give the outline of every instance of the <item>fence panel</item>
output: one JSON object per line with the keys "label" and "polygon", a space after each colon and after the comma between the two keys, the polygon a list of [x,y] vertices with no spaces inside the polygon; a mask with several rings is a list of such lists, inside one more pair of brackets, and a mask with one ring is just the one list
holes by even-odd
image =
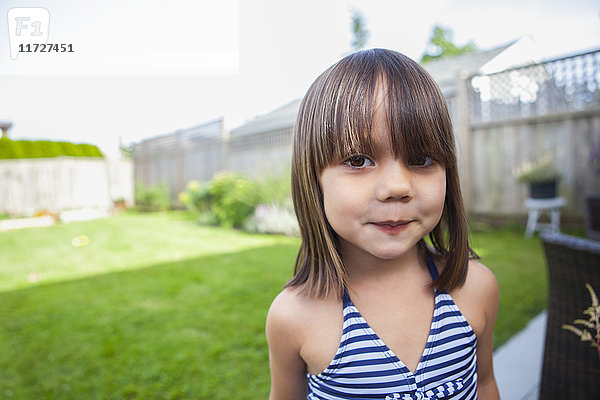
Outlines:
{"label": "fence panel", "polygon": [[249,176],[258,176],[265,173],[275,175],[289,170],[291,162],[292,136],[292,128],[282,130],[269,132],[259,135],[236,137],[232,137],[228,143],[226,148],[227,154],[227,165],[228,169],[241,172]]}
{"label": "fence panel", "polygon": [[135,172],[135,180],[147,185],[162,182],[168,183],[173,201],[177,199],[177,195],[185,189],[185,185],[191,180],[206,181],[211,180],[217,172],[225,170],[237,171],[249,176],[257,176],[265,173],[276,174],[289,169],[291,157],[292,128],[277,130],[256,135],[236,136],[229,137],[223,132],[222,119],[218,119],[188,130],[182,130],[172,134],[144,140],[134,146]]}
{"label": "fence panel", "polygon": [[594,109],[600,105],[600,50],[570,57],[558,59],[486,75],[478,75],[471,78],[472,90],[471,94],[472,112],[472,123],[482,123],[548,115],[560,113]]}
{"label": "fence panel", "polygon": [[15,215],[31,215],[40,211],[60,212],[66,210],[85,208],[89,207],[110,210],[115,199],[123,198],[128,204],[133,204],[133,186],[132,182],[133,168],[131,160],[114,160],[93,158],[61,157],[60,158],[34,159],[0,160],[0,213]]}
{"label": "fence panel", "polygon": [[147,185],[158,183],[167,183],[173,200],[177,199],[177,194],[185,189],[185,185],[191,180],[210,180],[215,172],[223,169],[222,146],[223,122],[221,118],[183,130],[177,131],[171,134],[150,138],[134,145],[133,152],[135,167],[135,181]]}
{"label": "fence panel", "polygon": [[598,179],[594,179],[592,168],[589,164],[589,149],[600,140],[600,51],[596,51],[492,74],[473,76],[470,80],[470,128],[469,137],[471,141],[471,211],[475,213],[494,214],[521,214],[525,212],[524,201],[528,194],[526,186],[517,182],[512,172],[523,163],[535,161],[547,153],[553,153],[555,166],[563,174],[559,186],[559,194],[567,199],[566,213],[578,216],[583,215],[583,193],[600,189]]}

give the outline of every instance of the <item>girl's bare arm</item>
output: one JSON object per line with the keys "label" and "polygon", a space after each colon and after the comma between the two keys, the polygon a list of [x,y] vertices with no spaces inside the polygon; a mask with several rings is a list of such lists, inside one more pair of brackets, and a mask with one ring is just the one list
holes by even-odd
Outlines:
{"label": "girl's bare arm", "polygon": [[271,377],[271,383],[270,400],[299,399],[306,399],[307,393],[306,365],[300,354],[300,340],[297,316],[293,309],[293,300],[288,292],[283,291],[274,301],[267,316],[266,331],[267,340],[269,347],[269,354]]}
{"label": "girl's bare arm", "polygon": [[499,395],[493,371],[493,333],[498,309],[499,297],[497,282],[492,272],[482,265],[474,262],[474,266],[477,271],[475,275],[477,289],[474,294],[481,307],[485,320],[485,325],[483,331],[478,335],[477,352],[478,376],[478,397],[483,400],[499,400]]}

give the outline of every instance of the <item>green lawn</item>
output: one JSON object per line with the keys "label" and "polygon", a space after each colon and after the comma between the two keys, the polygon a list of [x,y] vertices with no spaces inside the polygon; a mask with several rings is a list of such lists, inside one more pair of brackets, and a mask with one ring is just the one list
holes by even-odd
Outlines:
{"label": "green lawn", "polygon": [[[264,332],[264,321],[269,304],[291,273],[299,240],[277,236],[251,235],[227,229],[200,227],[182,213],[143,215],[126,213],[109,219],[0,233],[0,399],[259,399],[267,397],[269,383],[268,356]],[[538,239],[524,240],[519,229],[473,232],[473,242],[486,264],[496,273],[500,285],[501,304],[496,333],[496,344],[503,343],[544,307],[546,294],[544,261]],[[73,247],[70,241],[81,234],[90,238],[89,246]]]}
{"label": "green lawn", "polygon": [[524,328],[528,321],[545,308],[547,300],[547,275],[542,245],[537,236],[529,240],[523,237],[524,228],[512,226],[506,228],[486,231],[474,231],[471,236],[471,241],[475,250],[482,259],[480,261],[493,271],[498,281],[500,296],[500,302],[494,337],[494,343],[495,349],[503,344],[514,334]]}

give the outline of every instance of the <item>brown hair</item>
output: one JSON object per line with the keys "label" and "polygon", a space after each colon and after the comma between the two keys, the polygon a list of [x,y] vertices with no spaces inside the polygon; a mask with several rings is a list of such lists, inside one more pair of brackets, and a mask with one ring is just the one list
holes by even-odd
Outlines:
{"label": "brown hair", "polygon": [[334,293],[341,298],[347,279],[339,248],[338,236],[326,220],[319,178],[324,168],[337,162],[349,154],[372,153],[370,138],[376,83],[381,80],[387,90],[387,112],[394,154],[408,160],[408,155],[428,154],[446,168],[446,193],[442,217],[430,234],[431,247],[422,239],[417,243],[422,252],[443,257],[446,266],[432,285],[438,289],[451,290],[464,284],[469,256],[476,257],[468,245],[468,228],[460,189],[452,125],[445,100],[438,86],[420,65],[400,53],[383,49],[371,49],[354,53],[342,59],[322,73],[311,86],[301,103],[294,131],[292,170],[292,196],[302,239],[295,265],[295,274],[285,287],[304,285],[302,290],[311,296],[324,297]]}

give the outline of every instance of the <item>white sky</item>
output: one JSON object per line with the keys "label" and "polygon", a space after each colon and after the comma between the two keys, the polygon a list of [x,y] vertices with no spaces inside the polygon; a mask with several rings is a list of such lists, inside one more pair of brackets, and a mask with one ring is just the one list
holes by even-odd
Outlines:
{"label": "white sky", "polygon": [[[600,48],[600,4],[593,0],[492,0],[421,0],[417,1],[347,0],[221,0],[217,1],[191,0],[54,0],[22,1],[5,0],[0,3],[0,119],[13,121],[10,138],[43,138],[92,143],[109,153],[117,151],[119,136],[126,144],[224,116],[226,129],[232,129],[258,114],[262,114],[302,96],[319,73],[350,51],[350,9],[357,8],[363,12],[370,37],[367,47],[385,47],[400,51],[418,60],[424,51],[433,25],[438,22],[453,29],[455,42],[461,45],[472,39],[482,49],[492,48],[527,35],[531,35],[546,58]],[[73,43],[75,54],[21,54],[11,61],[6,13],[13,7],[45,7],[50,15],[49,43]]]}

